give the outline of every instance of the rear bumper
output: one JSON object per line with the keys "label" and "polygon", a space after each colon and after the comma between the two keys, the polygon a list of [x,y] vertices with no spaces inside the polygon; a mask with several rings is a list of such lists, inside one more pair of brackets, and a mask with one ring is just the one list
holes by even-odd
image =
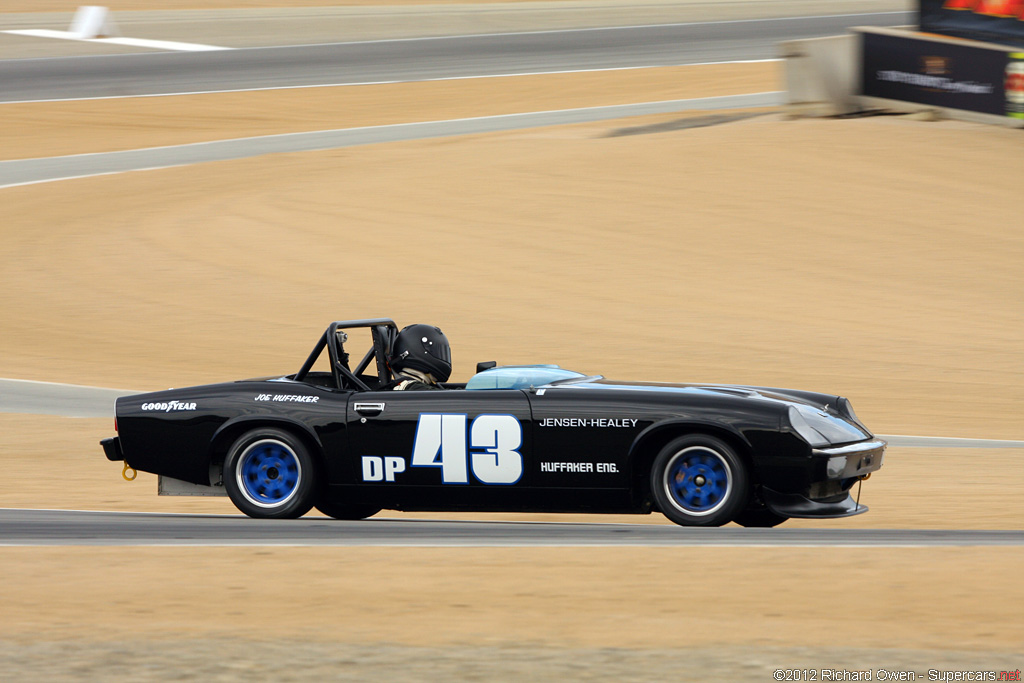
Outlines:
{"label": "rear bumper", "polygon": [[108,460],[115,461],[121,461],[125,459],[121,447],[119,437],[110,437],[112,438],[103,439],[100,443]]}

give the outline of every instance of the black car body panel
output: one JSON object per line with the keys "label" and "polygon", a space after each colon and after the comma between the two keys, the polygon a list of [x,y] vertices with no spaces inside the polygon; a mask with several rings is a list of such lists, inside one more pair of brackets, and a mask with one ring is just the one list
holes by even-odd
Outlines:
{"label": "black car body panel", "polygon": [[[681,435],[702,434],[718,438],[737,452],[750,471],[751,503],[788,518],[846,516],[867,510],[850,499],[849,488],[880,467],[885,446],[859,422],[845,398],[821,393],[730,385],[627,383],[579,375],[548,366],[485,369],[466,385],[450,383],[445,391],[405,392],[388,390],[387,353],[396,328],[390,320],[332,322],[299,372],[293,375],[185,388],[121,397],[115,405],[119,437],[103,443],[108,459],[122,455],[129,467],[201,486],[221,486],[220,468],[233,444],[254,427],[276,427],[296,436],[315,457],[322,494],[329,500],[396,510],[558,511],[647,513],[654,509],[650,481],[652,464],[661,449]],[[350,327],[370,327],[374,345],[353,369],[343,346]],[[333,371],[312,372],[313,362],[327,348]]]}

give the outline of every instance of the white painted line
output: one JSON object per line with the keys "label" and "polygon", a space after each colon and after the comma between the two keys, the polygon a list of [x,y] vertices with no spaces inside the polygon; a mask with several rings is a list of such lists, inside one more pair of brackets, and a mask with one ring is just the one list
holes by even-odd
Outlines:
{"label": "white painted line", "polygon": [[82,101],[181,96],[286,90],[328,88],[438,82],[498,78],[508,78],[549,75],[626,71],[697,66],[709,66],[739,64],[774,63],[784,61],[776,58],[765,59],[673,64],[658,64],[638,66],[527,72],[463,76],[456,76],[403,80],[357,81],[310,85],[269,86],[259,87],[143,94],[66,98],[10,101],[0,102],[0,106],[7,104],[19,104]]}
{"label": "white painted line", "polygon": [[[0,185],[0,189],[4,189],[62,181],[63,180],[70,180],[120,174],[124,171],[113,171],[109,172],[100,172],[87,174],[37,180]],[[134,169],[134,171],[140,171],[160,170],[189,164],[174,165],[144,168]]]}
{"label": "white painted line", "polygon": [[[26,385],[38,385],[44,387],[60,387],[72,389],[83,389],[105,391],[115,391],[128,392],[129,390],[104,387],[96,387],[89,385],[83,385],[64,383],[42,381],[8,378],[0,378],[0,383],[18,383]],[[142,391],[136,391],[132,390],[132,393],[147,393]]]}
{"label": "white painted line", "polygon": [[[58,182],[61,180],[78,180],[82,178],[97,178],[104,175],[119,175],[122,173],[134,173],[144,171],[161,171],[168,168],[178,168],[182,166],[190,166],[194,164],[169,164],[165,166],[148,166],[144,168],[134,168],[129,171],[105,171],[101,173],[83,173],[79,175],[68,175],[57,178],[46,178],[42,180],[29,180],[25,182],[11,182],[4,185],[0,185],[0,189],[6,189],[9,187],[24,187],[27,185],[40,185],[47,182]],[[98,153],[101,154],[117,154],[115,153]]]}
{"label": "white painted line", "polygon": [[75,32],[44,29],[3,30],[3,33],[33,37],[70,40],[101,44],[112,44],[172,51],[186,51],[195,52],[229,50],[233,48],[171,41],[117,37],[105,38],[86,38]]}
{"label": "white painted line", "polygon": [[82,38],[79,34],[68,31],[64,31],[44,29],[24,29],[22,30],[4,30],[3,33],[33,37],[61,39],[78,40],[89,40],[91,39]]}
{"label": "white painted line", "polygon": [[181,42],[131,38],[119,37],[96,39],[93,42],[158,49],[172,51],[178,51],[197,52],[231,50],[233,48]]}
{"label": "white painted line", "polygon": [[980,448],[1024,448],[1024,440],[1004,440],[969,438],[951,437],[936,437],[905,435],[875,435],[881,439],[886,440],[891,448],[957,448],[961,449]]}

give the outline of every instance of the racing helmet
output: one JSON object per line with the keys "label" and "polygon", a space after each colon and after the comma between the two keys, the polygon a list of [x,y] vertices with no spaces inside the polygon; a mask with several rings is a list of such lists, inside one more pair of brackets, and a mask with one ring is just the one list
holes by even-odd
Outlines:
{"label": "racing helmet", "polygon": [[407,368],[430,374],[439,382],[447,381],[452,371],[450,344],[440,329],[434,326],[423,324],[413,324],[402,329],[395,340],[392,349],[392,356],[389,361],[392,369],[398,372]]}

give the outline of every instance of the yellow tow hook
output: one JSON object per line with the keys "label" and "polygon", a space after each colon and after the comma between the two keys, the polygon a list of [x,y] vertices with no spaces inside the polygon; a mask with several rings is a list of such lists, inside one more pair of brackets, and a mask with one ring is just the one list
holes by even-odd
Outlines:
{"label": "yellow tow hook", "polygon": [[860,481],[864,481],[868,480],[871,476],[872,473],[866,473],[868,474],[861,475],[859,478]]}
{"label": "yellow tow hook", "polygon": [[135,469],[130,467],[126,460],[124,462],[124,467],[122,473],[123,478],[127,481],[132,481],[136,479],[137,473]]}

